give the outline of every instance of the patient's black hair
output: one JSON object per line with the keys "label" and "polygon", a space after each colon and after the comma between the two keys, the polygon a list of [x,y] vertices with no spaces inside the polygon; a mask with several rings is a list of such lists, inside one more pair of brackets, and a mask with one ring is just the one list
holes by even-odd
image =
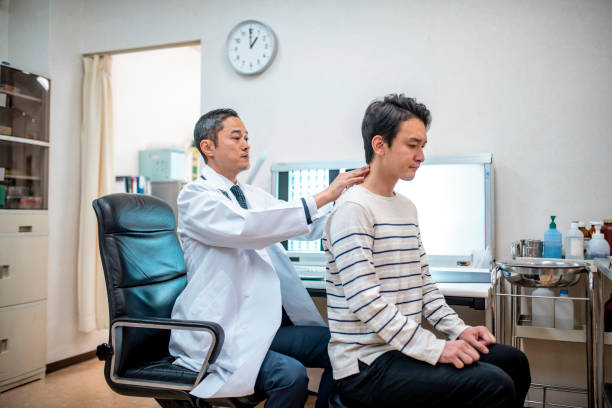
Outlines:
{"label": "patient's black hair", "polygon": [[237,112],[228,108],[222,108],[210,111],[200,117],[195,126],[194,131],[194,145],[202,155],[206,163],[207,162],[207,158],[202,151],[200,147],[200,142],[205,139],[211,140],[216,147],[217,143],[217,136],[219,131],[223,129],[222,121],[230,117],[234,117],[239,118]]}
{"label": "patient's black hair", "polygon": [[366,163],[370,163],[373,157],[372,139],[377,135],[381,135],[390,148],[399,129],[400,123],[407,120],[415,117],[421,120],[427,129],[431,122],[431,114],[425,105],[416,101],[416,99],[407,97],[402,94],[388,94],[382,100],[378,99],[372,102],[366,109],[362,123],[362,135],[364,146]]}

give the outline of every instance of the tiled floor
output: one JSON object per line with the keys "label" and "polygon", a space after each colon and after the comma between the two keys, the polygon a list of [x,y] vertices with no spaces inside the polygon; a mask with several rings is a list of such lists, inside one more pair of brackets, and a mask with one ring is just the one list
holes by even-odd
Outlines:
{"label": "tiled floor", "polygon": [[[159,408],[159,406],[153,399],[123,396],[115,393],[109,388],[104,379],[103,372],[103,363],[94,359],[56,371],[48,375],[43,379],[0,393],[0,408],[41,408],[66,408],[77,407],[100,408]],[[309,396],[305,407],[310,408],[314,407],[315,396]],[[257,408],[263,408],[262,402]]]}

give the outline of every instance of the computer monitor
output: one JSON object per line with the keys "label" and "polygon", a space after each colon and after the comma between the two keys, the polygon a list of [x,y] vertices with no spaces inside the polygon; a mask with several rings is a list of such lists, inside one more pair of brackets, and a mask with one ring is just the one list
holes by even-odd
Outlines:
{"label": "computer monitor", "polygon": [[[412,181],[399,180],[394,190],[406,196],[414,202],[418,212],[422,240],[431,268],[445,268],[449,270],[470,260],[472,252],[489,248],[494,254],[493,180],[492,154],[440,156],[428,156]],[[277,163],[272,165],[272,192],[277,198],[289,201],[307,195],[315,194],[325,188],[341,172],[364,166],[364,160],[345,160],[290,163]],[[283,243],[290,257],[296,264],[317,265],[324,265],[326,260],[320,241],[304,241],[290,240]]]}

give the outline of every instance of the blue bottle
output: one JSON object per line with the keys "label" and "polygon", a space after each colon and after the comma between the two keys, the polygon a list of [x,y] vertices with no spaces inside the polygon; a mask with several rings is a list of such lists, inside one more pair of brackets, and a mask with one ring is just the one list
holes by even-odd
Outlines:
{"label": "blue bottle", "polygon": [[557,216],[551,216],[551,223],[549,224],[549,228],[546,232],[544,236],[543,253],[543,258],[562,258],[562,234],[556,229],[556,225],[554,221]]}

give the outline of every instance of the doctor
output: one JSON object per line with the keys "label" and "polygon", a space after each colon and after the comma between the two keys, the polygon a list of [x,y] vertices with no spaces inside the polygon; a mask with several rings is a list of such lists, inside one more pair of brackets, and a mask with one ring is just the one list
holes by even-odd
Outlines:
{"label": "doctor", "polygon": [[[184,248],[188,284],[176,301],[172,314],[173,319],[206,320],[221,324],[225,333],[225,341],[217,360],[208,368],[209,374],[191,393],[199,397],[230,397],[250,395],[257,389],[267,395],[266,407],[303,407],[307,396],[307,381],[305,366],[324,368],[316,408],[326,407],[333,387],[328,351],[329,332],[279,242],[290,238],[315,239],[320,238],[326,214],[322,206],[337,199],[346,187],[363,181],[369,169],[365,168],[341,174],[323,192],[291,202],[279,201],[261,189],[238,182],[236,177],[240,172],[249,168],[248,132],[236,112],[230,109],[218,109],[207,113],[200,118],[194,129],[194,139],[207,164],[203,169],[200,178],[184,187],[178,197],[178,231]],[[171,332],[170,353],[177,358],[174,363],[199,372],[212,340],[207,333],[183,330]]]}

